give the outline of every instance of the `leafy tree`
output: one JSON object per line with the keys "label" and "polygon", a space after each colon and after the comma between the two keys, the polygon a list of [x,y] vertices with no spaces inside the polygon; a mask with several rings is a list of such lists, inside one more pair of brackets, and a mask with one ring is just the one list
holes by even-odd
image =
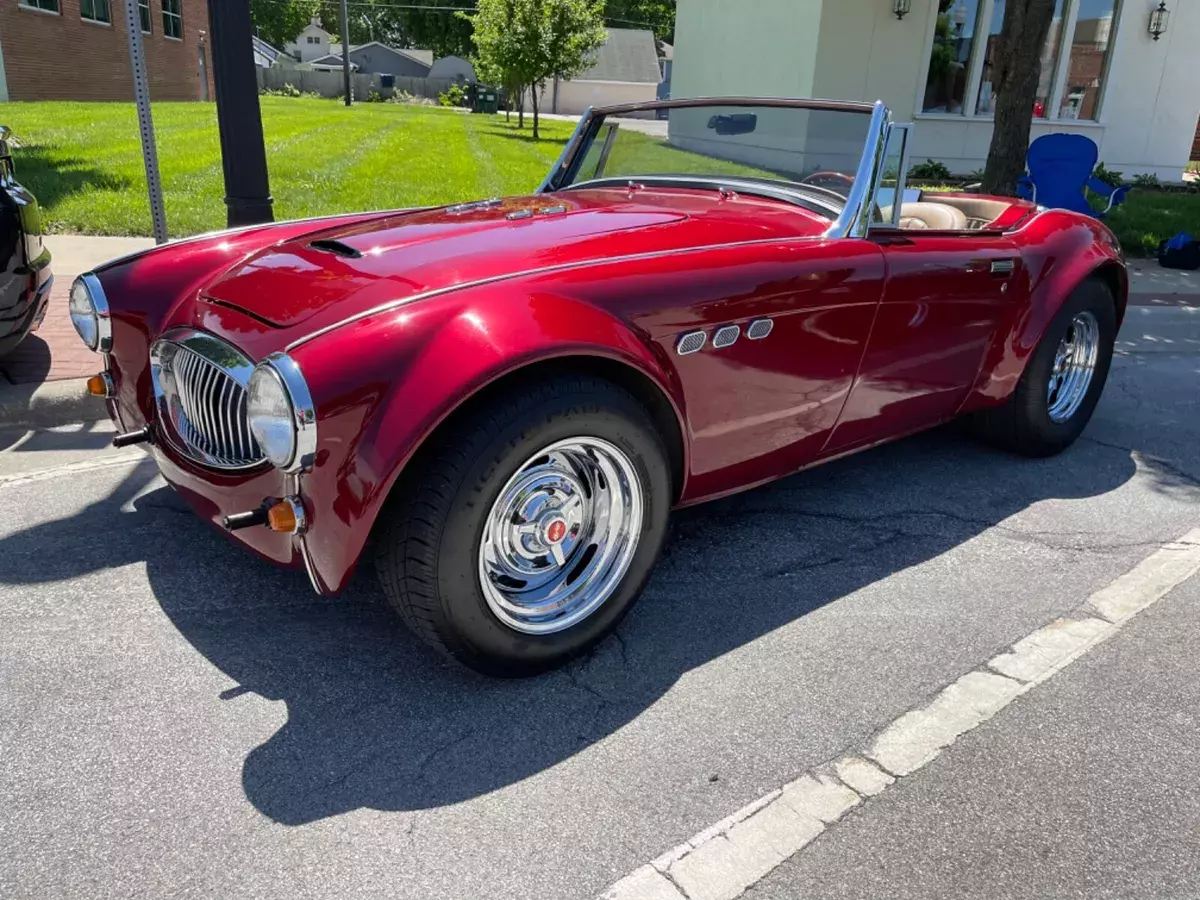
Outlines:
{"label": "leafy tree", "polygon": [[616,28],[648,28],[653,31],[657,40],[673,44],[676,13],[676,0],[606,0],[605,9],[605,20],[607,25]]}
{"label": "leafy tree", "polygon": [[590,65],[593,51],[603,44],[607,37],[603,22],[603,0],[480,0],[474,16],[464,16],[472,25],[479,69],[505,86],[511,98],[519,97],[524,88],[531,90],[533,114],[533,137],[539,138],[539,95],[550,78],[569,79],[582,72]]}
{"label": "leafy tree", "polygon": [[285,44],[293,41],[309,23],[318,10],[318,0],[251,0],[250,6],[252,23],[259,37],[281,50]]}
{"label": "leafy tree", "polygon": [[1041,69],[1041,55],[1054,16],[1055,0],[1007,0],[1002,25],[993,60],[993,84],[997,95],[993,131],[982,187],[985,193],[1015,195],[1017,181],[1024,169]]}

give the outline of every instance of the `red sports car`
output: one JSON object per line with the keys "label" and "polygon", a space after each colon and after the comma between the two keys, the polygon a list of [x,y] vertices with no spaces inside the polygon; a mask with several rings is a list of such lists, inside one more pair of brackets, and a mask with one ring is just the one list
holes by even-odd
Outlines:
{"label": "red sports car", "polygon": [[304,568],[320,593],[340,591],[367,552],[397,613],[427,642],[476,670],[523,675],[556,666],[609,634],[644,588],[662,544],[669,510],[747,489],[822,462],[966,415],[988,440],[1035,457],[1063,451],[1083,430],[1103,389],[1128,291],[1122,252],[1110,231],[1091,218],[1007,198],[906,190],[909,129],[877,103],[728,99],[667,101],[590,111],[537,193],[429,209],[354,214],[240,229],[184,240],[116,261],[81,277],[72,288],[71,311],[82,340],[104,355],[104,372],[94,379],[122,433],[119,444],[150,441],[163,475],[202,517],[275,564]]}

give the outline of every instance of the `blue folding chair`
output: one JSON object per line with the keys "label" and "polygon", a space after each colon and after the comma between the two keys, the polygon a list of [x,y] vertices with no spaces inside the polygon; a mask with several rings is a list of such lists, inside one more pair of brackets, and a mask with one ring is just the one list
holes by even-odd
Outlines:
{"label": "blue folding chair", "polygon": [[[1017,190],[1018,196],[1049,208],[1067,209],[1101,218],[1122,202],[1130,189],[1130,185],[1112,186],[1092,176],[1098,157],[1098,146],[1086,136],[1066,133],[1055,133],[1041,136],[1031,144],[1027,153],[1028,174],[1018,180]],[[1097,213],[1086,198],[1087,189],[1109,202],[1103,211]]]}

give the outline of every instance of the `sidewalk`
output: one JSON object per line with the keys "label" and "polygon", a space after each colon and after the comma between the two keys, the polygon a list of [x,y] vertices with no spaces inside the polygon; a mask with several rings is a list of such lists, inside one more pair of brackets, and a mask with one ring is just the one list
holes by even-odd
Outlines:
{"label": "sidewalk", "polygon": [[110,259],[153,246],[153,239],[55,235],[44,238],[52,256],[52,267],[55,278],[47,314],[39,330],[27,339],[12,353],[0,359],[0,385],[11,384],[20,385],[89,377],[101,369],[99,358],[85,347],[76,334],[69,318],[68,303],[70,287],[76,277]]}

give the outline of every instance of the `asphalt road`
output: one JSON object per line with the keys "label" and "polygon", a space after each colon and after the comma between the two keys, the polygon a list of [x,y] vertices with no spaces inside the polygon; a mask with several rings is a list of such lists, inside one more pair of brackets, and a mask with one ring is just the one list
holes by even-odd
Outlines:
{"label": "asphalt road", "polygon": [[[1019,638],[1074,607],[1162,545],[1200,524],[1200,317],[1181,310],[1132,310],[1108,390],[1086,437],[1060,458],[1034,462],[998,455],[948,427],[674,517],[668,549],[645,596],[614,639],[568,670],[525,682],[486,681],[436,658],[392,620],[366,572],[342,598],[315,598],[302,573],[280,572],[244,554],[194,518],[137,453],[104,451],[104,432],[0,434],[0,897],[584,898],[815,764],[834,757]],[[1076,865],[1098,879],[1129,858],[1083,851],[1031,868],[1038,828],[1053,829],[1063,847],[1088,848],[1125,825],[1180,842],[1179,828],[1196,829],[1195,807],[1168,801],[1198,775],[1178,737],[1155,757],[1146,722],[1174,722],[1194,734],[1195,690],[1181,683],[1194,657],[1195,585],[1189,584],[1090,657],[1028,694],[873,805],[856,811],[753,889],[765,897],[807,896],[817,855],[848,874],[849,896],[891,892],[927,896],[989,895],[992,881],[929,880],[904,862],[912,852],[969,865],[992,844],[992,871],[1033,872],[1026,896],[1067,896]],[[1087,754],[1088,741],[1128,740],[1127,768]],[[1121,882],[1124,897],[1163,895],[1148,878]],[[960,833],[959,853],[939,847],[948,829]],[[1031,821],[1070,789],[1055,818]],[[1090,700],[1107,685],[1105,706]],[[1134,691],[1139,676],[1157,687]]]}

